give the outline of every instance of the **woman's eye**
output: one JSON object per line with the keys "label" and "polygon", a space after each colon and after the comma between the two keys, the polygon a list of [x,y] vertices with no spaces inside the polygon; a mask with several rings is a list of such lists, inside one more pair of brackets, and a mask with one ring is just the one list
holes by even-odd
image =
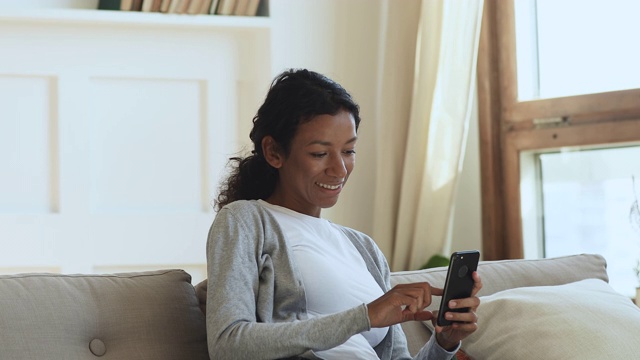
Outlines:
{"label": "woman's eye", "polygon": [[312,153],[312,156],[317,158],[321,158],[327,155],[325,154],[327,153]]}
{"label": "woman's eye", "polygon": [[348,155],[355,155],[356,153],[356,151],[354,150],[346,150],[344,153]]}

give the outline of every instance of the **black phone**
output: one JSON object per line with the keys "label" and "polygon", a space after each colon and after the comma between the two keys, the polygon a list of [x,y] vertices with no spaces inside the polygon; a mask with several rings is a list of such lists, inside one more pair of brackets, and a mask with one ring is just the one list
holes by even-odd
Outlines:
{"label": "black phone", "polygon": [[454,252],[451,256],[448,268],[447,273],[442,300],[440,304],[437,320],[438,326],[445,326],[449,325],[453,322],[444,318],[446,312],[466,312],[469,308],[450,309],[448,305],[450,300],[466,298],[470,297],[473,289],[474,281],[472,277],[472,273],[477,270],[478,263],[480,255],[479,251],[475,250],[470,250],[466,251]]}

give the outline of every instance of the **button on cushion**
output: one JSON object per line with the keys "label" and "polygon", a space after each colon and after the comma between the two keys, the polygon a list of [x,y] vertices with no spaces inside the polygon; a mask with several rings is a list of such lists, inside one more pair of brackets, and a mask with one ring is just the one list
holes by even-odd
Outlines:
{"label": "button on cushion", "polygon": [[105,343],[98,339],[94,339],[89,343],[89,348],[92,353],[97,356],[103,356],[106,352],[106,348]]}

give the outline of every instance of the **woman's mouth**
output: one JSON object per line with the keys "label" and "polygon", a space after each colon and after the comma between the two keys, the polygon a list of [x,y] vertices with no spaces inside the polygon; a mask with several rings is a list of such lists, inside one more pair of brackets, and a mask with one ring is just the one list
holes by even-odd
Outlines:
{"label": "woman's mouth", "polygon": [[330,190],[336,190],[342,187],[342,183],[335,185],[333,185],[321,183],[316,182],[316,185],[322,188]]}

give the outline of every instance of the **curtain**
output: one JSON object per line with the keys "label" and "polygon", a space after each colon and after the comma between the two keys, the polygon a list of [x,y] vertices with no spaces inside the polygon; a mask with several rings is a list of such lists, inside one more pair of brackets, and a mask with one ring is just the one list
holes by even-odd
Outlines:
{"label": "curtain", "polygon": [[[385,4],[383,34],[383,52],[379,75],[382,86],[377,96],[379,100],[376,135],[378,144],[376,193],[374,214],[373,237],[386,255],[393,271],[417,269],[435,254],[447,254],[450,250],[451,228],[458,177],[462,166],[465,144],[475,96],[476,62],[483,4],[482,0],[462,1],[424,0],[420,2],[402,3],[403,7],[392,1]],[[410,34],[413,25],[415,37],[414,57],[409,72],[399,70],[408,60],[401,58],[402,50],[392,36],[398,33]]]}

